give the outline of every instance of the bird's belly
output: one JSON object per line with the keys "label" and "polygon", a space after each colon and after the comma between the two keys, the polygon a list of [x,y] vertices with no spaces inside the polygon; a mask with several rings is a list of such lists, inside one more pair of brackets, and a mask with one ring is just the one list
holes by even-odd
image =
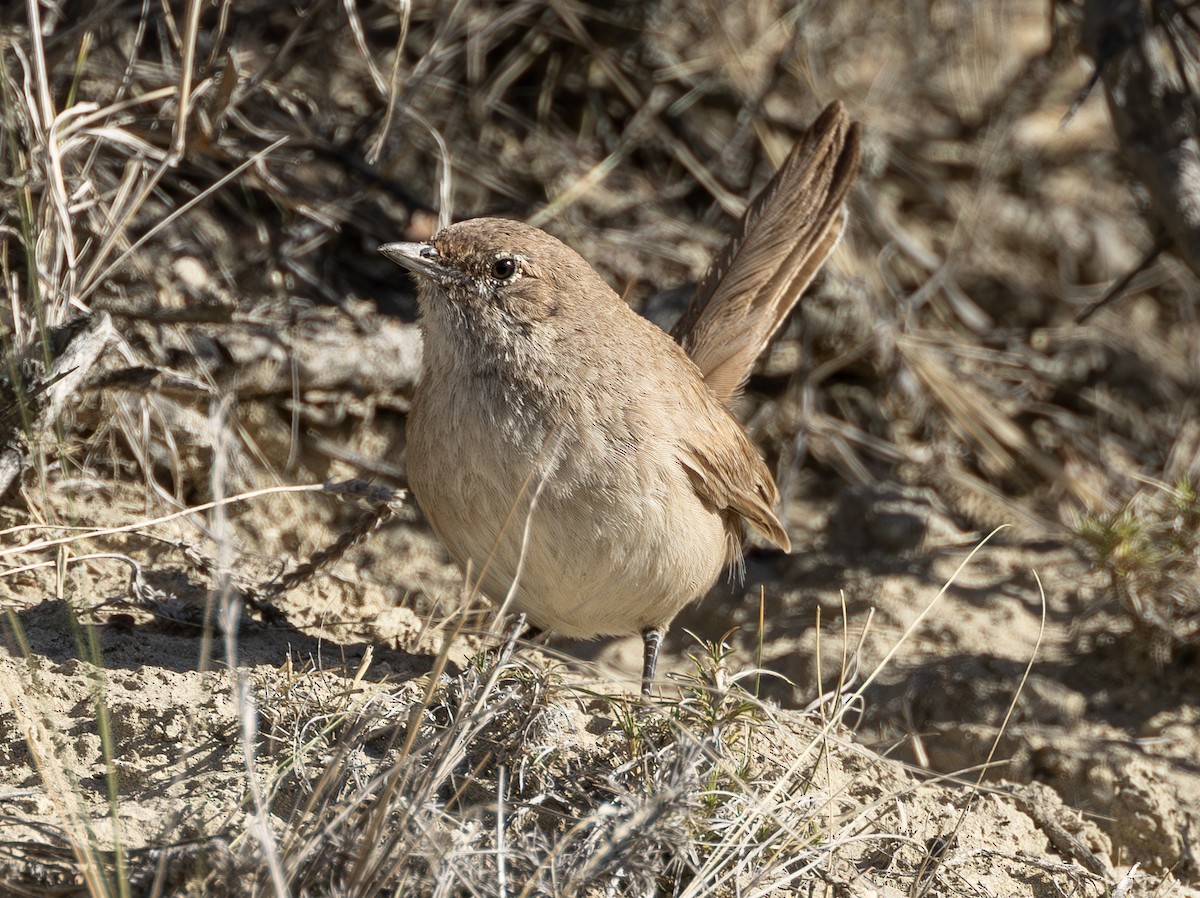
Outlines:
{"label": "bird's belly", "polygon": [[410,487],[442,542],[488,598],[499,605],[513,592],[510,611],[524,613],[531,624],[575,638],[637,633],[646,628],[666,626],[682,607],[703,594],[715,581],[723,565],[729,538],[723,516],[699,500],[682,466],[667,456],[656,466],[643,456],[638,461],[639,478],[617,458],[587,465],[585,477],[571,461],[571,442],[551,446],[546,434],[517,421],[492,428],[489,445],[467,446],[454,415],[426,416],[416,404],[408,424]]}

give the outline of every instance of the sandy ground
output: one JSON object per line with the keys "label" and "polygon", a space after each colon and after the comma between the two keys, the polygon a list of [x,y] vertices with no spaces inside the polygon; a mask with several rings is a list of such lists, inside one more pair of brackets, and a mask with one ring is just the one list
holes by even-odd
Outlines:
{"label": "sandy ground", "polygon": [[[912,499],[907,506],[931,541],[900,558],[838,553],[836,528],[822,522],[823,507],[789,510],[829,536],[792,554],[751,553],[745,585],[723,585],[682,616],[667,642],[666,672],[686,679],[701,648],[688,631],[711,641],[729,632],[729,674],[755,667],[760,593],[765,597],[761,693],[779,709],[750,739],[752,780],[764,791],[801,768],[819,781],[835,831],[870,833],[831,854],[824,876],[866,896],[904,888],[940,839],[938,889],[958,880],[967,894],[1103,895],[1137,863],[1131,894],[1190,894],[1181,883],[1196,881],[1200,684],[1190,661],[1154,668],[1122,646],[1120,614],[1093,605],[1101,580],[1069,545],[1047,540],[1022,545],[999,535],[981,549],[961,540],[935,545],[937,511]],[[0,719],[1,800],[11,840],[45,838],[36,826],[74,828],[89,820],[101,845],[111,843],[115,818],[122,842],[136,848],[182,832],[210,835],[239,828],[248,810],[236,683],[249,682],[256,703],[260,768],[285,755],[299,720],[337,693],[408,695],[427,678],[446,630],[442,613],[460,603],[461,578],[419,519],[395,521],[281,602],[288,621],[267,626],[248,621],[230,649],[226,641],[128,606],[128,564],[108,557],[73,565],[59,597],[45,571],[12,580],[3,657],[6,708]],[[518,649],[528,664],[554,663],[561,725],[553,729],[556,748],[595,756],[604,741],[588,735],[616,730],[612,717],[586,698],[590,690],[634,691],[639,648],[635,640]],[[273,571],[287,543],[301,547],[338,526],[313,528],[325,497],[276,495],[246,502],[231,520],[240,571]],[[142,535],[109,537],[107,549],[142,562],[161,605],[194,622],[210,593],[177,546],[206,544],[194,526],[176,521]],[[825,737],[822,761],[811,751],[822,718],[799,710],[835,685],[844,669],[854,687],[870,677],[861,704]],[[79,494],[74,508],[99,526],[137,519],[136,497],[125,505]],[[486,638],[459,638],[444,682],[462,673]],[[281,789],[274,814],[281,830],[296,799]],[[110,815],[108,771],[115,771],[119,813]],[[112,746],[102,745],[99,705],[111,724]],[[81,618],[78,609],[113,604]]]}

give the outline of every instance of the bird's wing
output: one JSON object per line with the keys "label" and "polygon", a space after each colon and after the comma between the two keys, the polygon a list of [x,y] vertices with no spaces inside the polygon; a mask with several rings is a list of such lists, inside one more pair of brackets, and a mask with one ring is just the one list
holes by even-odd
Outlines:
{"label": "bird's wing", "polygon": [[786,552],[791,549],[789,537],[772,509],[779,495],[773,478],[743,429],[710,395],[715,414],[696,417],[678,436],[678,458],[689,475],[699,498],[716,508],[733,512]]}

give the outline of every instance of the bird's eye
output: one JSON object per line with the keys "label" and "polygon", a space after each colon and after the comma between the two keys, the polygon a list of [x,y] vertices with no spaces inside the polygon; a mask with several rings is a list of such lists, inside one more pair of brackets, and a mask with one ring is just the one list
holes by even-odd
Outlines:
{"label": "bird's eye", "polygon": [[500,257],[493,261],[490,270],[491,277],[497,280],[507,280],[513,276],[517,269],[517,264],[516,260],[510,257]]}

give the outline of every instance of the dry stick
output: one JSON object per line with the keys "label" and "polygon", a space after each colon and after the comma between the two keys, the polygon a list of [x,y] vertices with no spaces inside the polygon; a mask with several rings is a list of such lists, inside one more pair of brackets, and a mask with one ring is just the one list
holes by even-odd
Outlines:
{"label": "dry stick", "polygon": [[179,90],[177,116],[173,138],[168,158],[168,165],[173,168],[183,157],[186,146],[188,116],[193,84],[193,71],[197,41],[199,15],[202,4],[201,0],[189,0],[181,64],[181,80]]}
{"label": "dry stick", "polygon": [[1082,324],[1104,306],[1125,292],[1134,278],[1139,274],[1147,269],[1170,244],[1170,239],[1165,233],[1159,235],[1154,245],[1137,264],[1108,288],[1102,297],[1085,307],[1075,318],[1075,324]]}
{"label": "dry stick", "polygon": [[400,90],[400,70],[408,35],[411,15],[411,2],[401,2],[399,10],[400,22],[400,32],[394,52],[393,64],[387,86],[385,98],[386,107],[383,120],[376,137],[369,147],[365,158],[372,166],[378,162],[393,124]]}
{"label": "dry stick", "polygon": [[0,535],[26,529],[76,529],[85,531],[74,535],[50,539],[43,539],[10,549],[0,549],[0,558],[41,550],[71,543],[84,539],[137,531],[191,515],[269,494],[278,493],[336,491],[338,484],[323,483],[268,487],[204,503],[155,518],[121,526],[95,529],[81,528],[66,528],[47,524],[25,525],[0,533]]}
{"label": "dry stick", "polygon": [[1109,888],[1113,888],[1113,872],[1103,858],[1094,852],[1077,836],[1068,831],[1059,821],[1054,813],[1028,791],[1015,789],[1008,792],[1001,792],[1016,801],[1027,816],[1031,818],[1045,834],[1053,847],[1065,856],[1075,861],[1089,871],[1103,879]]}
{"label": "dry stick", "polygon": [[437,183],[438,187],[438,228],[442,230],[452,222],[452,193],[453,175],[450,150],[444,138],[434,125],[412,108],[408,108],[404,111],[429,132],[437,144],[439,152],[438,156],[439,162]]}
{"label": "dry stick", "polygon": [[[533,516],[543,489],[548,480],[548,475],[543,474],[538,480],[531,493],[529,507],[525,514],[520,550],[515,571],[508,590],[499,607],[489,631],[489,635],[493,635],[497,628],[496,624],[509,610],[519,591],[521,575],[526,561],[531,536]],[[510,511],[473,587],[473,593],[477,593],[481,588],[488,568],[500,548],[500,543],[513,520],[519,505],[529,490],[536,468],[526,479]],[[542,453],[553,455],[557,450],[561,442],[555,441],[550,452]]]}
{"label": "dry stick", "polygon": [[343,533],[329,546],[314,553],[310,559],[274,583],[262,586],[256,591],[266,598],[274,598],[309,580],[322,569],[341,558],[349,550],[371,536],[381,527],[393,518],[406,495],[403,490],[387,490],[389,495],[360,517],[351,528]]}
{"label": "dry stick", "polygon": [[[269,825],[269,817],[258,771],[255,747],[258,731],[258,710],[252,686],[246,675],[238,666],[237,616],[238,596],[231,574],[233,546],[224,505],[218,505],[212,517],[211,528],[218,547],[217,563],[219,572],[214,597],[217,610],[223,619],[225,659],[233,699],[239,715],[239,736],[247,790],[250,794],[254,809],[247,819],[248,833],[258,844],[271,877],[275,898],[287,898],[288,891],[280,860],[278,843]],[[209,420],[216,438],[210,485],[214,495],[221,499],[225,484],[231,434],[227,422],[231,401],[227,396],[215,409]]]}

